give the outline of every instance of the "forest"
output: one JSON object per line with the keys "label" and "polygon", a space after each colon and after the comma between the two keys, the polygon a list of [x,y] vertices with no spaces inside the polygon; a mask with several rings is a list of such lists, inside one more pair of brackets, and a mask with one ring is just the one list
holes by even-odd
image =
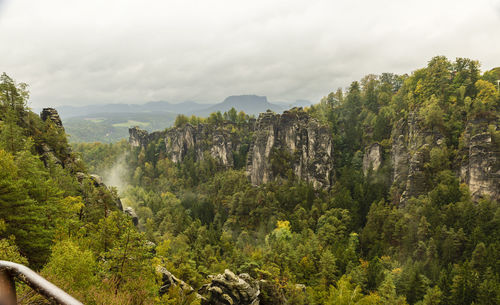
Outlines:
{"label": "forest", "polygon": [[[479,196],[458,176],[470,134],[486,134],[491,141],[491,153],[496,159],[492,172],[499,171],[500,133],[499,125],[500,93],[496,82],[500,77],[500,67],[483,73],[477,61],[460,57],[453,61],[437,55],[425,67],[404,75],[388,73],[367,76],[327,95],[316,104],[301,110],[327,129],[333,140],[333,175],[330,186],[319,188],[295,175],[288,164],[296,157],[285,150],[272,151],[270,163],[274,179],[259,185],[252,184],[246,173],[247,156],[255,131],[247,127],[257,118],[233,109],[225,113],[213,113],[208,118],[178,116],[171,130],[203,125],[210,130],[228,129],[241,144],[234,153],[230,169],[206,151],[200,156],[191,149],[179,162],[174,162],[166,149],[165,138],[154,139],[144,145],[132,146],[125,140],[114,143],[69,143],[63,126],[55,120],[45,119],[30,111],[28,85],[17,82],[4,73],[0,80],[0,259],[18,262],[29,266],[85,304],[234,304],[213,299],[214,292],[196,294],[217,275],[229,270],[237,274],[246,274],[260,286],[257,304],[500,304],[500,211],[497,197]],[[407,183],[394,178],[394,164],[390,154],[400,125],[417,116],[418,129],[428,137],[440,134],[440,146],[429,146],[428,157],[419,163],[421,191],[417,196],[403,195]],[[380,144],[382,164],[376,170],[362,168],[365,149],[374,143]],[[20,283],[17,288],[22,304],[45,304],[44,300]],[[118,167],[120,183],[108,188],[91,173],[105,178]],[[165,289],[160,266],[188,285],[171,285]],[[138,224],[123,210],[122,205],[136,211]],[[498,180],[491,180],[498,193]]]}

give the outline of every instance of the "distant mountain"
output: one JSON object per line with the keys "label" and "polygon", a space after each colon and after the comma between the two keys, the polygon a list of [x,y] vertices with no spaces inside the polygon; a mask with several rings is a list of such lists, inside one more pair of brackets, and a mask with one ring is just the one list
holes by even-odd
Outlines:
{"label": "distant mountain", "polygon": [[[249,95],[237,95],[227,97],[224,101],[214,104],[204,104],[191,101],[180,103],[171,103],[164,101],[154,101],[143,104],[111,104],[76,106],[59,106],[57,109],[72,142],[92,142],[97,141],[111,143],[127,137],[129,127],[138,126],[149,131],[161,130],[171,126],[175,120],[176,114],[193,115],[207,118],[211,113],[219,111],[223,113],[234,107],[238,112],[243,111],[248,114],[258,116],[260,112],[265,112],[269,109],[276,112],[280,112],[295,107],[305,107],[310,106],[311,102],[304,100],[297,100],[293,102],[269,102],[265,96]],[[42,109],[34,109],[36,113]]]}
{"label": "distant mountain", "polygon": [[[258,115],[260,112],[264,112],[269,109],[276,112],[280,112],[293,107],[309,107],[312,103],[306,100],[297,100],[293,102],[269,102],[265,96],[249,95],[237,95],[227,97],[223,102],[214,104],[205,104],[192,101],[188,101],[180,103],[172,103],[164,101],[154,101],[143,104],[99,104],[80,106],[60,106],[56,107],[60,115],[63,120],[74,117],[81,117],[90,115],[110,113],[110,114],[127,113],[131,114],[146,113],[156,113],[163,112],[189,115],[206,116],[210,115],[210,113],[219,111],[223,112],[227,111],[233,107],[239,111],[243,111],[248,114]],[[39,113],[43,109],[34,108],[33,111]]]}
{"label": "distant mountain", "polygon": [[[207,108],[211,106],[211,104],[204,104],[188,101],[181,103],[171,103],[164,101],[156,101],[154,102],[150,102],[143,104],[103,104],[79,106],[62,106],[56,107],[60,116],[64,119],[75,117],[79,117],[87,115],[92,115],[97,113],[101,114],[106,113],[144,113],[159,112],[178,113],[189,114],[195,111]],[[42,110],[34,108],[34,112],[39,112]]]}
{"label": "distant mountain", "polygon": [[308,100],[302,100],[300,99],[293,102],[285,102],[279,101],[281,102],[274,102],[272,103],[286,108],[287,109],[289,109],[295,107],[303,107],[301,108],[310,107],[312,104],[312,102]]}
{"label": "distant mountain", "polygon": [[269,109],[276,112],[280,112],[287,109],[288,107],[281,105],[274,104],[269,102],[265,96],[249,95],[236,95],[227,97],[223,102],[219,103],[205,109],[196,111],[192,114],[199,116],[205,117],[209,115],[214,112],[220,111],[221,112],[225,112],[229,110],[234,107],[238,112],[242,111],[250,115],[258,115],[259,113],[267,111]]}

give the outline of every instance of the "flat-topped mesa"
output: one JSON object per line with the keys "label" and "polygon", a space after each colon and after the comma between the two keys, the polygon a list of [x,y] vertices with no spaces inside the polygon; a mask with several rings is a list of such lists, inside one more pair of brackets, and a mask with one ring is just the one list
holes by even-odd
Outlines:
{"label": "flat-topped mesa", "polygon": [[[315,188],[328,187],[332,184],[333,164],[333,138],[327,126],[320,125],[318,121],[310,116],[300,108],[295,108],[280,115],[272,112],[261,113],[256,123],[253,141],[248,155],[247,166],[247,174],[254,185],[259,185],[275,179],[277,175],[283,174],[282,170],[290,168],[297,178],[312,183]],[[280,173],[275,169],[281,169]]]}

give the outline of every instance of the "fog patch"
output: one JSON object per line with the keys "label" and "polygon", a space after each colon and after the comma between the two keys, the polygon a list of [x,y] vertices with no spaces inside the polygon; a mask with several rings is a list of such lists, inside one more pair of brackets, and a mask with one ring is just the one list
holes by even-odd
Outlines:
{"label": "fog patch", "polygon": [[126,163],[126,158],[128,153],[124,153],[116,159],[113,165],[109,168],[103,172],[102,177],[105,184],[109,187],[116,187],[120,195],[124,191],[129,184],[128,181],[128,177],[129,169]]}

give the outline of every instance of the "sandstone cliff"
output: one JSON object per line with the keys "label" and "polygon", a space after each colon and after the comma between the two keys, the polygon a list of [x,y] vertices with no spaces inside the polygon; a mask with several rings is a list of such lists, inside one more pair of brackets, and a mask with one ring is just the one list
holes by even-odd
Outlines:
{"label": "sandstone cliff", "polygon": [[[234,166],[233,152],[240,150],[240,146],[244,144],[244,140],[237,131],[235,124],[229,123],[226,123],[216,126],[209,124],[199,124],[195,126],[187,124],[181,127],[174,127],[162,132],[156,132],[149,134],[147,132],[136,127],[129,129],[129,142],[132,147],[144,147],[149,143],[161,139],[164,143],[167,154],[172,161],[176,163],[183,161],[190,151],[192,152],[197,160],[204,160],[206,152],[223,166],[229,168]],[[251,126],[248,124],[242,128],[249,133]]]}
{"label": "sandstone cliff", "polygon": [[[397,193],[398,201],[403,205],[410,197],[417,197],[429,191],[425,169],[425,164],[429,161],[432,148],[445,146],[445,136],[438,131],[423,127],[421,122],[416,113],[409,113],[408,120],[402,119],[397,122],[393,129],[391,155],[393,186]],[[499,154],[498,145],[493,142],[491,133],[487,131],[488,122],[468,122],[466,130],[462,136],[463,146],[460,152],[459,159],[453,162],[451,169],[455,171],[460,178],[461,182],[468,186],[475,200],[487,196],[495,200],[499,200],[500,184]]]}
{"label": "sandstone cliff", "polygon": [[425,169],[424,165],[430,160],[430,152],[433,147],[439,147],[445,145],[445,138],[438,130],[427,128],[423,128],[422,123],[417,113],[411,112],[408,116],[407,120],[402,119],[395,124],[392,135],[392,140],[391,157],[393,169],[393,184],[400,195],[400,203],[403,204],[412,197],[417,197],[429,191],[426,182]]}
{"label": "sandstone cliff", "polygon": [[381,165],[382,161],[382,146],[378,143],[373,143],[372,145],[368,146],[366,150],[363,159],[363,171],[364,175],[368,175],[367,174],[370,170],[375,171],[377,171]]}
{"label": "sandstone cliff", "polygon": [[[235,166],[234,161],[234,154],[247,153],[246,171],[252,183],[258,185],[268,182],[276,178],[271,162],[288,162],[285,166],[289,166],[297,177],[311,183],[316,187],[327,187],[331,185],[333,169],[333,140],[330,132],[327,127],[321,125],[300,108],[295,108],[280,115],[270,112],[262,113],[257,120],[251,120],[243,125],[236,126],[232,123],[224,123],[216,126],[212,124],[201,124],[194,126],[189,124],[150,134],[136,127],[129,129],[129,143],[134,147],[146,146],[150,142],[161,138],[164,142],[167,154],[173,162],[183,161],[189,152],[193,153],[197,160],[202,160],[207,153],[216,160],[224,167],[231,168]],[[288,156],[283,160],[276,157],[284,155]],[[249,147],[248,153],[244,148]]]}
{"label": "sandstone cliff", "polygon": [[[465,131],[462,137],[462,142],[460,173],[460,177],[462,182],[467,184],[474,199],[478,199],[487,196],[498,201],[500,197],[500,154],[499,143],[495,143],[491,133],[488,129],[492,122],[477,120],[468,123]],[[495,130],[498,130],[498,122],[496,122]]]}
{"label": "sandstone cliff", "polygon": [[256,124],[253,142],[248,155],[247,173],[252,183],[256,185],[268,182],[274,178],[275,174],[272,169],[271,162],[275,151],[286,151],[290,157],[286,161],[296,176],[311,183],[316,187],[327,187],[331,185],[333,172],[333,140],[330,132],[326,126],[321,126],[318,121],[312,118],[300,109],[295,108],[290,111],[286,111],[281,115],[268,112],[260,114]]}

